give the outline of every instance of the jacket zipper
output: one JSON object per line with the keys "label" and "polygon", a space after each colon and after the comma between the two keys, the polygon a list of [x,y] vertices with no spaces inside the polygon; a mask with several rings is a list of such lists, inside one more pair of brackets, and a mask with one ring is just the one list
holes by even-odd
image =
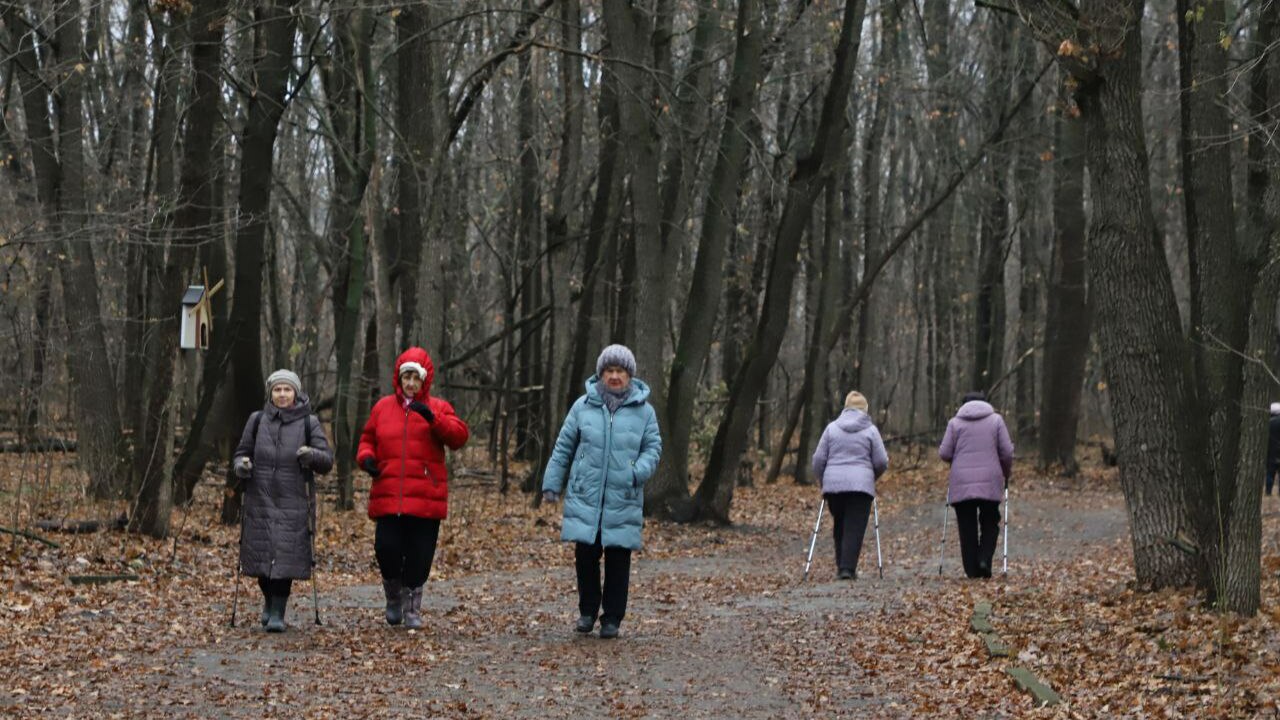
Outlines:
{"label": "jacket zipper", "polygon": [[407,450],[408,434],[409,410],[405,407],[404,412],[403,435],[401,461],[402,465],[400,474],[399,485],[399,500],[397,516],[403,515],[404,482],[407,475]]}
{"label": "jacket zipper", "polygon": [[609,460],[611,455],[612,433],[612,428],[614,417],[614,413],[609,411],[607,406],[602,405],[602,410],[607,416],[608,423],[605,447],[603,461],[603,467],[600,500],[600,515],[598,528],[603,544],[603,510],[605,502],[605,496],[607,489],[607,481],[609,469]]}

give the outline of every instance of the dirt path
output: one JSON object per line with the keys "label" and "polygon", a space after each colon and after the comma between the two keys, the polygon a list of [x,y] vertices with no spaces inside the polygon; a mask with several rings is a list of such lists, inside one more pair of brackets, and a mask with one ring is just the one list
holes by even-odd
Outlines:
{"label": "dirt path", "polygon": [[[430,583],[424,600],[427,627],[417,634],[386,627],[380,620],[380,588],[368,585],[326,589],[321,575],[322,628],[311,624],[310,585],[297,587],[287,634],[272,637],[246,624],[212,642],[179,631],[144,658],[130,659],[117,687],[100,687],[94,700],[106,713],[225,717],[306,716],[393,716],[402,714],[514,718],[650,717],[655,718],[911,717],[918,702],[907,694],[917,680],[884,663],[885,642],[905,653],[951,651],[934,645],[949,627],[889,639],[921,602],[958,585],[991,595],[1021,591],[1034,573],[1125,537],[1124,507],[1118,493],[1027,490],[1014,495],[1010,577],[979,584],[961,580],[953,527],[949,524],[945,575],[939,579],[936,567],[942,505],[882,506],[881,527],[886,565],[883,581],[875,577],[875,543],[869,527],[858,582],[835,582],[828,524],[823,529],[810,582],[800,585],[808,529],[749,526],[732,529],[739,551],[720,553],[713,538],[697,556],[656,559],[642,552],[633,563],[632,595],[622,638],[611,642],[572,633],[576,602],[570,550],[547,539],[544,552],[560,559],[549,569],[510,567]],[[940,615],[949,622],[965,623],[971,607],[957,607]],[[943,672],[925,682],[955,682]],[[256,618],[255,605],[240,617]]]}

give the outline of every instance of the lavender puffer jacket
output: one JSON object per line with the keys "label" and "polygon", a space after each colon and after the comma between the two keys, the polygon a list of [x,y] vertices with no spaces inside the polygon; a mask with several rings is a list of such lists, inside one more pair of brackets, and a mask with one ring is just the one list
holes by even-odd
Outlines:
{"label": "lavender puffer jacket", "polygon": [[838,418],[827,426],[820,439],[812,459],[812,470],[824,493],[860,492],[875,496],[875,481],[888,468],[888,458],[881,436],[869,416],[860,410],[846,408]]}
{"label": "lavender puffer jacket", "polygon": [[949,422],[939,452],[941,459],[951,464],[949,479],[949,503],[975,499],[994,501],[1002,500],[1003,483],[1011,474],[1015,448],[1002,418],[988,402],[972,401],[964,404]]}

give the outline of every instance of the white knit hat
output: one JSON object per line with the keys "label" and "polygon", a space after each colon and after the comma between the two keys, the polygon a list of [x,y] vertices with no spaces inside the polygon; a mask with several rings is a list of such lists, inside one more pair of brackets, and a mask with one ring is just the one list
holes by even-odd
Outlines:
{"label": "white knit hat", "polygon": [[603,349],[598,357],[596,365],[596,374],[601,376],[607,367],[619,367],[625,369],[630,376],[634,377],[636,373],[636,360],[631,350],[622,344],[612,344]]}
{"label": "white knit hat", "polygon": [[1272,402],[1270,405],[1270,415],[1280,415],[1280,402]]}
{"label": "white knit hat", "polygon": [[412,361],[408,361],[401,364],[399,367],[397,375],[401,376],[407,372],[413,371],[418,375],[419,379],[425,382],[427,375],[426,369],[419,363]]}
{"label": "white knit hat", "polygon": [[266,389],[269,394],[274,386],[278,384],[286,384],[291,386],[298,395],[302,395],[302,388],[299,376],[291,370],[285,369],[278,369],[271,373],[266,380]]}

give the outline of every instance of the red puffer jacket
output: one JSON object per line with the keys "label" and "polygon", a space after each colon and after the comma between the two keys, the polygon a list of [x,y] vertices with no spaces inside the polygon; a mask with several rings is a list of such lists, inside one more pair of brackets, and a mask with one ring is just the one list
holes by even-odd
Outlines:
{"label": "red puffer jacket", "polygon": [[[434,367],[427,351],[413,346],[401,354],[396,363],[395,393],[377,400],[363,429],[356,462],[361,465],[368,457],[374,459],[380,472],[371,487],[367,514],[372,518],[394,515],[404,515],[441,520],[447,516],[448,481],[444,447],[456,450],[465,444],[469,436],[469,427],[456,415],[451,403],[428,395],[434,376]],[[434,422],[429,424],[420,414],[406,408],[398,371],[405,362],[416,362],[425,368],[427,376],[421,389],[413,399],[426,403],[434,415]]]}

